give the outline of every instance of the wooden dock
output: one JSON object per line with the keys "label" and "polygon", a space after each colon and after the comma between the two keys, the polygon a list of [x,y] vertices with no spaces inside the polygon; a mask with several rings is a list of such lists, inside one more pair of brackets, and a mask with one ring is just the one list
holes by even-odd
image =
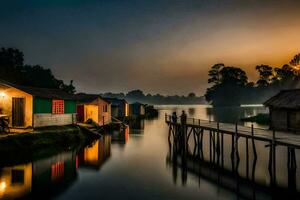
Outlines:
{"label": "wooden dock", "polygon": [[232,165],[232,171],[237,173],[240,159],[239,150],[239,142],[241,138],[245,138],[246,158],[246,172],[248,177],[250,173],[250,164],[249,153],[251,147],[254,159],[251,161],[255,166],[258,155],[256,148],[256,141],[266,142],[265,146],[269,148],[269,157],[268,168],[271,179],[270,182],[276,185],[276,147],[281,146],[286,147],[288,160],[287,165],[288,173],[292,178],[295,177],[296,169],[296,153],[295,149],[300,149],[300,135],[295,134],[288,132],[276,132],[271,130],[255,128],[253,126],[249,127],[236,124],[221,123],[213,121],[202,120],[193,118],[188,118],[185,120],[178,119],[174,122],[171,116],[166,114],[165,117],[165,121],[169,127],[169,139],[170,144],[173,141],[176,151],[181,154],[183,158],[189,154],[189,144],[192,139],[194,143],[194,155],[198,155],[196,156],[204,161],[203,144],[204,139],[203,135],[208,134],[209,141],[205,141],[209,144],[209,162],[210,162],[224,169],[224,135],[229,135],[231,138],[229,144],[225,144],[231,146],[230,156]]}
{"label": "wooden dock", "polygon": [[[275,142],[276,145],[288,146],[293,148],[300,149],[300,134],[295,134],[290,132],[274,131],[267,129],[263,129],[259,128],[249,127],[236,124],[222,123],[217,122],[213,121],[203,120],[192,118],[187,118],[186,125],[188,128],[195,129],[203,129],[211,131],[225,133],[223,134],[235,135],[238,137],[243,137],[268,142]],[[181,125],[180,119],[178,119],[177,123],[172,122],[170,115],[166,115],[165,118],[166,123],[173,125]]]}

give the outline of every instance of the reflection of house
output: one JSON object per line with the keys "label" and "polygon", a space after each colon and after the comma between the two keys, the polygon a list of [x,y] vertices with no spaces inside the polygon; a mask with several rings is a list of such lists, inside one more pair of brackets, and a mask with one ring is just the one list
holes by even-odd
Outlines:
{"label": "reflection of house", "polygon": [[71,152],[66,152],[47,158],[38,160],[33,162],[32,166],[33,166],[32,188],[34,195],[39,196],[45,194],[45,192],[49,193],[48,195],[52,194],[54,195],[58,188],[62,189],[68,187],[70,183],[71,183],[76,179],[77,175],[77,161],[75,152],[69,151]]}
{"label": "reflection of house", "polygon": [[38,160],[31,163],[13,166],[14,167],[5,167],[0,170],[0,199],[14,199],[27,197],[31,199],[42,199],[49,198],[50,196],[62,191],[66,188],[76,179],[77,175],[77,158],[75,152],[65,152],[51,157]]}
{"label": "reflection of house", "polygon": [[106,100],[111,103],[111,113],[112,117],[118,118],[122,118],[128,116],[129,114],[129,106],[128,102],[124,99],[110,98],[103,98]]}
{"label": "reflection of house", "polygon": [[71,95],[61,90],[57,89],[52,89],[38,88],[18,86],[4,81],[0,80],[0,102],[1,114],[8,115],[11,127],[36,127],[58,125],[66,125],[74,123],[76,119],[76,104],[73,99],[73,95]]}
{"label": "reflection of house", "polygon": [[28,164],[24,164],[11,167],[6,167],[0,170],[0,199],[14,199],[22,197],[25,195],[29,194],[31,192],[32,184],[32,165],[33,164],[29,163]]}
{"label": "reflection of house", "polygon": [[79,165],[80,167],[84,167],[93,168],[98,170],[105,162],[110,156],[111,140],[111,136],[109,135],[103,135],[100,139],[95,141],[94,143],[89,146],[85,147],[79,154],[78,157]]}
{"label": "reflection of house", "polygon": [[131,129],[142,130],[144,130],[145,122],[145,120],[144,119],[136,118],[137,119],[133,119],[129,120],[129,125]]}
{"label": "reflection of house", "polygon": [[111,103],[105,100],[98,95],[90,94],[78,94],[77,96],[76,94],[77,102],[77,111],[78,121],[81,122],[86,122],[89,118],[100,125],[103,125],[111,123]]}
{"label": "reflection of house", "polygon": [[130,116],[144,116],[145,114],[145,105],[141,103],[137,102],[130,104],[129,108],[130,112]]}
{"label": "reflection of house", "polygon": [[126,126],[121,129],[122,130],[114,131],[112,133],[112,141],[115,142],[121,143],[124,144],[128,142],[129,138],[129,126]]}
{"label": "reflection of house", "polygon": [[270,112],[270,128],[272,129],[279,130],[300,131],[300,89],[296,89],[294,90],[286,90],[282,91],[276,95],[265,102],[264,105],[268,107]]}

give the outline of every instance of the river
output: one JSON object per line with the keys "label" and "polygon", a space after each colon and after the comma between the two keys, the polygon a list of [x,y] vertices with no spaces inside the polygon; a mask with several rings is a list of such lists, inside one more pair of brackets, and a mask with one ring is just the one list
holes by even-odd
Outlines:
{"label": "river", "polygon": [[[215,171],[212,167],[208,167],[207,173],[200,175],[192,171],[183,171],[179,165],[174,165],[170,159],[171,152],[167,137],[168,133],[168,127],[165,123],[164,118],[165,113],[169,114],[175,111],[179,113],[184,109],[190,117],[234,123],[241,117],[268,112],[262,107],[254,107],[224,108],[218,109],[207,106],[175,106],[157,106],[159,110],[159,115],[157,119],[140,121],[132,124],[130,128],[122,131],[106,134],[100,139],[80,150],[72,150],[55,155],[46,158],[25,163],[20,163],[14,166],[5,166],[0,171],[0,199],[7,199],[23,198],[81,199],[171,199],[254,199],[271,199],[275,197],[266,189],[270,184],[270,177],[267,169],[268,157],[268,152],[264,144],[257,144],[259,154],[255,170],[255,183],[249,189],[246,183],[244,189],[250,191],[240,191],[229,189],[225,185],[214,181]],[[277,183],[279,187],[286,188],[290,187],[294,190],[300,191],[300,175],[299,167],[296,170],[294,185],[289,184],[286,166],[287,159],[285,149],[278,149]],[[241,150],[241,160],[238,171],[241,178],[246,177],[243,151]],[[230,169],[230,159],[225,157],[225,168]],[[254,127],[267,128],[265,125],[254,124]],[[297,167],[300,166],[300,158],[297,154]],[[229,145],[227,145],[225,151],[229,151]],[[207,151],[204,156],[207,158]]]}

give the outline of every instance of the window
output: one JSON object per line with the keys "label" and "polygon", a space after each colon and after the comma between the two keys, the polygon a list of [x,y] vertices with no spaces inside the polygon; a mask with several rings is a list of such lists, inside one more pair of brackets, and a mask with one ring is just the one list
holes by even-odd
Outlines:
{"label": "window", "polygon": [[52,113],[55,114],[64,114],[64,100],[53,100],[52,103]]}
{"label": "window", "polygon": [[103,112],[108,112],[108,107],[109,106],[105,105],[103,107]]}
{"label": "window", "polygon": [[12,169],[11,174],[11,183],[14,184],[24,184],[24,170],[22,170]]}

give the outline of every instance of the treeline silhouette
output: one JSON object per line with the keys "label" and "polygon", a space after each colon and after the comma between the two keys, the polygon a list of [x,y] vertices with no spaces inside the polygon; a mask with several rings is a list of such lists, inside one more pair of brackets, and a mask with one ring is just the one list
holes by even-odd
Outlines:
{"label": "treeline silhouette", "polygon": [[125,94],[123,93],[112,93],[108,92],[100,95],[104,97],[115,98],[125,99],[131,103],[134,102],[139,102],[147,104],[157,104],[155,105],[164,104],[206,104],[206,102],[203,96],[196,96],[196,94],[192,92],[190,93],[186,96],[172,95],[174,96],[166,96],[159,94],[152,95],[150,94],[145,95],[143,91],[141,90],[133,90]]}
{"label": "treeline silhouette", "polygon": [[208,102],[215,106],[228,106],[246,104],[261,104],[269,98],[282,90],[299,88],[300,84],[300,54],[296,54],[288,65],[287,63],[281,67],[274,67],[267,65],[257,65],[255,68],[258,73],[259,77],[256,82],[251,82],[249,81],[245,71],[237,67],[230,66],[226,66],[222,63],[219,63],[212,66],[208,73],[209,77],[208,82],[213,85],[207,89],[205,97]]}
{"label": "treeline silhouette", "polygon": [[55,78],[51,70],[39,65],[32,65],[24,64],[24,56],[23,52],[18,49],[12,48],[0,48],[0,79],[8,81],[15,84],[26,86],[36,87],[49,88],[61,89],[69,93],[75,93],[75,87],[73,86],[73,82],[71,79],[70,84],[66,84],[61,80]]}

